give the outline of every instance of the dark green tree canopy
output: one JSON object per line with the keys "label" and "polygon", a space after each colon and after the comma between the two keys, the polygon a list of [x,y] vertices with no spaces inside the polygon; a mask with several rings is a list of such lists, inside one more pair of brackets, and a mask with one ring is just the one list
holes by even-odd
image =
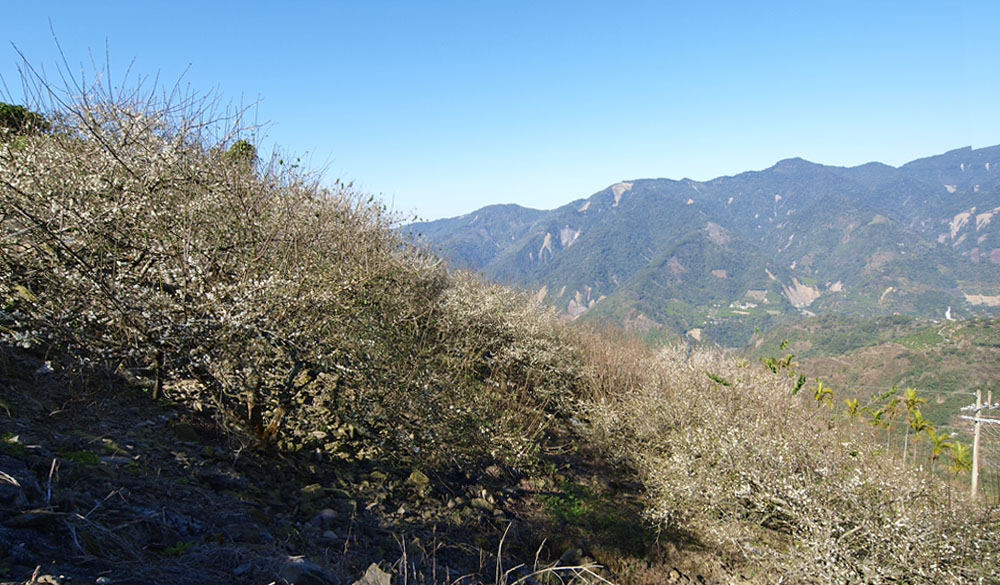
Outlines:
{"label": "dark green tree canopy", "polygon": [[33,134],[50,130],[51,126],[49,122],[40,114],[32,111],[20,105],[16,105],[0,102],[0,128],[5,128],[10,130],[19,135],[29,134]]}

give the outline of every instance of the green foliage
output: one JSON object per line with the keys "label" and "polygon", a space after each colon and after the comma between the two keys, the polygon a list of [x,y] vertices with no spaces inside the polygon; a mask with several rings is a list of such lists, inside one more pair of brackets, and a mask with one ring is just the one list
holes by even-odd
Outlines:
{"label": "green foliage", "polygon": [[804,385],[806,381],[806,375],[800,374],[797,378],[794,386],[791,393],[794,395],[798,393]]}
{"label": "green foliage", "polygon": [[931,441],[931,449],[929,457],[932,462],[937,461],[946,449],[950,449],[952,444],[950,433],[938,432],[933,428],[931,428],[926,431],[928,436]]}
{"label": "green foliage", "polygon": [[844,399],[845,407],[846,407],[845,411],[849,418],[853,419],[857,418],[860,414],[860,409],[859,402],[857,398],[853,398],[849,399]]}
{"label": "green foliage", "polygon": [[239,139],[232,144],[226,151],[226,157],[232,160],[245,164],[253,164],[257,159],[256,147],[250,142],[244,139]]}
{"label": "green foliage", "polygon": [[0,433],[0,452],[6,452],[11,455],[16,456],[20,456],[25,455],[26,451],[23,445],[19,443],[16,436],[8,432]]}
{"label": "green foliage", "polygon": [[818,403],[825,404],[828,408],[832,408],[833,404],[833,390],[823,384],[823,383],[820,379],[817,383],[816,389],[814,395],[814,400]]}
{"label": "green foliage", "polygon": [[918,407],[926,402],[926,399],[918,396],[915,388],[907,387],[904,391],[902,399],[908,412],[919,412]]}
{"label": "green foliage", "polygon": [[710,372],[706,372],[707,376],[715,382],[724,386],[730,386],[733,384],[721,376]]}
{"label": "green foliage", "polygon": [[611,492],[600,493],[589,487],[580,483],[564,479],[558,482],[558,490],[541,496],[546,512],[559,523],[593,532],[614,545],[640,550],[644,550],[654,536],[638,517],[633,517],[628,509],[618,500],[622,495]]}
{"label": "green foliage", "polygon": [[184,540],[178,540],[175,544],[163,550],[162,554],[165,556],[176,557],[183,556],[187,551],[195,546],[197,542],[193,540],[186,541]]}
{"label": "green foliage", "polygon": [[911,330],[916,326],[925,326],[926,322],[916,320],[912,317],[896,315],[866,319],[853,318],[842,315],[821,315],[814,317],[786,320],[765,333],[761,346],[769,347],[781,340],[787,340],[792,347],[803,348],[799,352],[801,358],[826,355],[837,355],[854,350],[893,340]]}
{"label": "green foliage", "polygon": [[774,356],[761,357],[761,362],[773,373],[775,373],[792,368],[793,365],[794,355],[790,353],[781,358],[778,358]]}
{"label": "green foliage", "polygon": [[950,462],[947,468],[956,474],[966,472],[972,471],[972,458],[971,445],[966,444],[956,441],[948,444]]}
{"label": "green foliage", "polygon": [[97,465],[99,462],[99,457],[95,452],[87,450],[77,450],[75,451],[69,451],[61,453],[62,457],[67,460],[90,465]]}
{"label": "green foliage", "polygon": [[895,341],[911,349],[924,349],[933,347],[945,341],[945,339],[940,335],[938,327],[929,327],[922,330],[897,338]]}
{"label": "green foliage", "polygon": [[549,513],[562,522],[578,524],[592,511],[586,501],[594,498],[593,492],[580,485],[567,481],[563,481],[560,486],[562,491],[553,494],[543,495],[542,499]]}

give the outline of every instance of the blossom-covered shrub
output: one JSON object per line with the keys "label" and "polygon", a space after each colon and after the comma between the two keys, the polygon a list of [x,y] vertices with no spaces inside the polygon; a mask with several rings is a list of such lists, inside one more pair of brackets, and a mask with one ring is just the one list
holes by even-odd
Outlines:
{"label": "blossom-covered shrub", "polygon": [[976,583],[999,570],[996,525],[943,478],[885,451],[881,433],[861,420],[835,413],[825,396],[794,392],[795,380],[760,366],[723,357],[718,352],[669,348],[631,371],[632,383],[596,397],[589,412],[595,439],[637,470],[647,489],[647,516],[667,534],[685,534],[718,555],[725,566],[793,583]]}
{"label": "blossom-covered shrub", "polygon": [[440,261],[400,238],[392,228],[396,219],[377,201],[338,181],[325,187],[317,177],[275,158],[247,165],[250,143],[217,130],[234,127],[233,120],[217,120],[199,98],[164,103],[151,95],[107,93],[97,85],[90,92],[59,104],[51,133],[28,136],[18,145],[0,144],[0,334],[3,342],[58,352],[65,366],[116,372],[147,386],[153,397],[184,388],[188,398],[217,409],[229,425],[250,429],[261,443],[299,449],[334,425],[352,425],[371,439],[371,448],[442,460],[480,456],[490,444],[498,457],[529,453],[522,431],[540,426],[570,380],[572,352],[554,317],[531,305],[527,298],[460,273],[449,274]]}

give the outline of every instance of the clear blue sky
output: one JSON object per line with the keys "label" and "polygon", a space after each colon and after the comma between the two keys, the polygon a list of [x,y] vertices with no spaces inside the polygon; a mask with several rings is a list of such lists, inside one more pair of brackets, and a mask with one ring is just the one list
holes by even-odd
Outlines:
{"label": "clear blue sky", "polygon": [[55,81],[58,59],[49,21],[75,73],[93,57],[102,65],[109,46],[112,73],[119,77],[131,60],[134,72],[172,82],[190,65],[184,80],[199,92],[217,91],[233,102],[260,100],[254,116],[269,123],[264,147],[277,144],[333,178],[349,180],[399,210],[430,219],[463,214],[490,203],[512,203],[549,209],[590,194],[620,180],[650,177],[706,179],[770,166],[779,159],[796,156],[825,164],[854,165],[874,160],[894,165],[962,146],[982,147],[1000,143],[1000,3],[995,0],[718,2],[456,1],[198,2],[95,2],[28,2],[0,24],[0,72],[12,98],[20,97],[17,47]]}

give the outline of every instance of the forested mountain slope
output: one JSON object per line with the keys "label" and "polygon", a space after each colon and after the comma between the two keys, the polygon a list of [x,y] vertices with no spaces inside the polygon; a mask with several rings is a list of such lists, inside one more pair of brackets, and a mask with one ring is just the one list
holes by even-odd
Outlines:
{"label": "forested mountain slope", "polygon": [[976,150],[965,148],[911,162],[896,168],[875,162],[850,168],[826,166],[799,159],[784,159],[768,169],[705,181],[654,179],[625,181],[549,212],[511,206],[492,206],[461,217],[410,225],[406,229],[433,244],[454,263],[481,271],[488,277],[526,287],[572,317],[605,318],[670,335],[681,335],[735,345],[745,342],[754,327],[766,327],[782,317],[822,313],[873,316],[897,313],[927,317],[958,317],[993,312],[1000,304],[1000,233],[993,216],[1000,211],[1000,145]]}

